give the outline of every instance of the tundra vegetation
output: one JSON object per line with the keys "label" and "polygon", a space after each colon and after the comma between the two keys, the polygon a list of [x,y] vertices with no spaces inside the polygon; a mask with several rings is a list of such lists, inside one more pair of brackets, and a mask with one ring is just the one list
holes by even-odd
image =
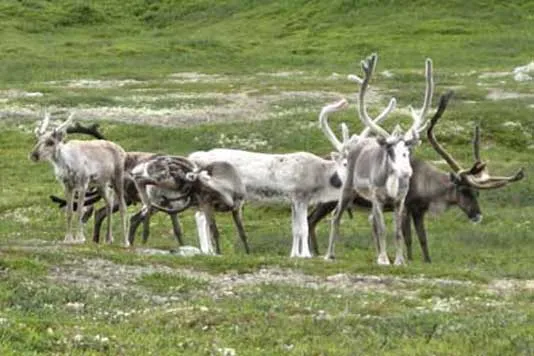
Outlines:
{"label": "tundra vegetation", "polygon": [[[532,62],[533,2],[459,1],[365,1],[170,1],[158,3],[134,1],[7,1],[0,3],[0,142],[2,181],[0,199],[0,354],[27,354],[212,354],[243,355],[274,354],[529,355],[534,348],[534,271],[532,267],[534,199],[532,155],[534,147],[533,80],[516,81],[513,69]],[[494,175],[503,175],[525,166],[525,179],[501,189],[480,192],[479,201],[485,219],[473,226],[456,207],[426,222],[433,263],[424,263],[417,248],[408,266],[378,267],[369,222],[357,211],[352,222],[343,216],[335,261],[288,258],[291,231],[289,207],[245,204],[244,221],[252,254],[246,256],[237,238],[230,214],[217,215],[224,255],[186,258],[152,252],[176,247],[167,214],[153,215],[149,245],[129,250],[119,243],[60,245],[65,231],[63,212],[49,202],[48,194],[63,195],[48,165],[34,165],[27,157],[35,139],[32,131],[44,105],[55,118],[74,111],[81,122],[99,122],[105,135],[128,151],[159,152],[185,156],[194,151],[223,147],[277,153],[308,151],[320,156],[332,149],[318,126],[317,118],[322,106],[346,96],[352,107],[329,117],[333,129],[345,120],[353,133],[363,129],[356,120],[354,84],[345,79],[365,56],[377,51],[382,59],[366,97],[373,118],[392,96],[397,98],[397,108],[383,125],[388,130],[409,118],[408,104],[420,102],[425,83],[421,64],[427,56],[434,60],[436,93],[432,108],[440,94],[451,88],[456,92],[437,128],[438,140],[459,163],[472,161],[472,128],[479,123],[483,134],[480,151]],[[185,244],[197,244],[193,212],[181,214]],[[416,156],[448,169],[424,138]],[[325,221],[317,229],[320,251],[325,250],[329,226]],[[391,214],[385,214],[388,237],[392,236]],[[113,219],[117,231],[120,219]]]}

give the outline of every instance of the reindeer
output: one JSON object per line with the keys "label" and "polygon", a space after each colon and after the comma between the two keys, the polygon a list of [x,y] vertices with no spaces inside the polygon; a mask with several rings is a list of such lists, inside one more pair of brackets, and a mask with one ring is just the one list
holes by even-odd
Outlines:
{"label": "reindeer", "polygon": [[66,131],[73,119],[73,113],[68,119],[53,130],[46,131],[51,117],[46,111],[41,123],[37,125],[35,132],[37,139],[37,143],[30,154],[30,159],[35,162],[47,160],[53,165],[57,180],[63,185],[67,204],[66,217],[66,233],[64,241],[68,243],[75,242],[85,242],[85,237],[83,231],[82,213],[83,209],[77,209],[78,221],[78,229],[73,237],[72,230],[73,204],[76,193],[79,207],[83,206],[86,191],[91,186],[95,186],[106,202],[108,211],[107,242],[111,243],[113,239],[111,232],[111,213],[113,199],[108,188],[112,188],[118,200],[125,245],[130,246],[127,237],[128,223],[126,218],[127,214],[123,188],[124,168],[126,153],[120,146],[110,141],[100,140],[83,141],[75,140],[65,141]]}
{"label": "reindeer", "polygon": [[[361,63],[364,75],[359,94],[358,114],[361,122],[379,137],[371,138],[354,136],[342,145],[347,157],[347,173],[332,222],[328,248],[325,259],[334,259],[334,242],[339,234],[339,223],[342,214],[356,193],[370,201],[372,205],[372,216],[373,234],[378,252],[377,262],[381,265],[391,264],[386,252],[385,229],[383,214],[383,210],[386,203],[392,204],[395,216],[396,255],[395,264],[404,264],[403,239],[401,225],[403,214],[404,203],[408,190],[412,169],[410,162],[411,149],[419,140],[419,133],[424,127],[424,118],[430,105],[433,90],[432,65],[430,58],[426,62],[426,76],[427,82],[423,106],[419,113],[412,109],[413,126],[403,135],[398,127],[390,134],[377,124],[379,117],[374,120],[368,115],[365,104],[365,93],[377,62],[377,55],[374,54]],[[395,107],[395,99],[392,98],[389,106]]]}
{"label": "reindeer", "polygon": [[[137,229],[142,222],[143,224],[143,241],[145,244],[148,239],[149,233],[150,214],[144,216],[139,212],[130,217],[130,225],[128,237],[130,244],[133,244],[134,239]],[[157,154],[145,152],[126,152],[125,168],[125,172],[129,172],[138,164],[145,162],[156,157]],[[83,223],[87,223],[93,212],[93,204],[99,201],[102,197],[97,189],[93,189],[86,193],[84,201],[84,211],[82,219]],[[99,139],[105,140],[104,136],[98,129],[98,124],[93,124],[87,127],[77,123],[67,128],[67,133],[80,133],[89,135]],[[125,202],[127,206],[141,202],[140,198],[134,183],[131,179],[125,177],[124,182],[124,186]],[[94,217],[93,241],[97,244],[100,240],[100,231],[102,224],[108,213],[106,206],[97,210]],[[174,235],[179,245],[183,247],[182,233],[177,213],[168,213],[172,225]],[[50,199],[61,208],[66,206],[66,200],[51,194]],[[115,201],[111,212],[113,213],[119,210],[119,204]],[[74,210],[78,210],[78,205],[74,203]]]}
{"label": "reindeer", "polygon": [[[249,201],[283,203],[290,203],[292,211],[292,222],[293,242],[290,257],[311,257],[308,241],[308,225],[306,220],[308,205],[320,202],[328,202],[337,198],[345,175],[346,167],[340,154],[336,152],[331,153],[333,160],[327,160],[307,152],[299,152],[283,154],[270,154],[231,149],[223,149],[219,148],[208,151],[199,151],[188,155],[189,159],[203,165],[218,161],[226,161],[235,167],[245,186],[246,190],[245,200]],[[328,113],[344,109],[345,104],[333,104],[325,109]]]}
{"label": "reindeer", "polygon": [[206,253],[213,253],[211,245],[211,237],[216,242],[216,254],[220,254],[219,235],[215,219],[214,211],[225,212],[231,211],[233,219],[246,252],[248,254],[249,248],[242,220],[242,209],[245,193],[245,188],[237,171],[231,164],[222,161],[200,166],[184,157],[176,156],[160,156],[136,166],[132,171],[132,175],[143,204],[140,214],[149,214],[153,208],[171,213],[177,213],[195,205],[199,210],[196,215],[197,225],[200,240],[201,250]]}
{"label": "reindeer", "polygon": [[[458,164],[451,165],[453,172],[447,173],[439,170],[428,162],[411,156],[410,162],[413,171],[410,181],[409,187],[404,206],[405,212],[401,225],[406,246],[408,259],[412,261],[411,221],[413,221],[422,251],[424,261],[430,263],[431,259],[429,254],[424,219],[427,212],[438,214],[452,206],[458,206],[472,222],[477,223],[482,220],[482,215],[477,198],[479,189],[491,189],[500,187],[523,178],[524,174],[522,168],[512,177],[498,177],[491,185],[481,184],[479,177],[467,178],[472,172],[460,169]],[[310,242],[315,254],[319,255],[315,231],[317,223],[336,208],[337,202],[319,203],[308,217],[310,236]],[[435,124],[442,115],[453,93],[450,91],[446,94],[441,96],[438,109],[433,117],[427,130],[427,136],[432,137],[432,142],[437,143],[432,132]],[[478,125],[475,129],[473,143],[475,163],[472,167],[479,166],[480,158],[479,147],[480,135]],[[370,201],[357,194],[350,205],[361,208],[369,209],[373,206]],[[384,211],[393,211],[393,204],[384,204]],[[339,141],[334,135],[334,140],[341,145]],[[331,136],[332,131],[328,128]]]}

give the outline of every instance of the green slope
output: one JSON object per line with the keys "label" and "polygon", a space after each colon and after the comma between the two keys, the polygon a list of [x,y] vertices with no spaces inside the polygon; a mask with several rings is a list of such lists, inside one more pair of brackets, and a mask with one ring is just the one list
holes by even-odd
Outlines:
{"label": "green slope", "polygon": [[2,62],[0,77],[1,82],[25,82],[37,79],[51,79],[84,75],[107,76],[152,77],[179,70],[190,70],[239,72],[289,68],[301,68],[326,71],[343,70],[371,51],[378,51],[385,64],[401,68],[418,67],[425,56],[431,56],[443,67],[459,70],[473,68],[505,68],[531,59],[534,37],[528,34],[534,23],[534,2],[518,0],[512,4],[493,1],[349,1],[345,0],[321,1],[217,1],[213,0],[191,1],[164,1],[158,2],[134,0],[90,1],[6,1],[0,3],[0,58]]}

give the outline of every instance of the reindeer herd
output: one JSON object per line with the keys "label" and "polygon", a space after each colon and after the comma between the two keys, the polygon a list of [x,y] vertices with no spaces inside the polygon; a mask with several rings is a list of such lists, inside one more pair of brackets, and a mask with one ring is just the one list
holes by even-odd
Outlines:
{"label": "reindeer herd", "polygon": [[[393,97],[388,106],[374,119],[367,112],[365,96],[377,62],[377,55],[373,54],[362,62],[363,78],[353,75],[348,77],[359,84],[357,115],[365,127],[361,133],[350,136],[347,126],[342,124],[342,140],[338,139],[328,124],[328,115],[347,108],[348,103],[345,99],[324,107],[319,116],[320,127],[335,150],[329,159],[307,152],[272,154],[219,148],[191,153],[188,157],[141,152],[126,152],[117,144],[104,139],[95,127],[72,126],[72,116],[55,128],[49,129],[50,116],[46,113],[35,129],[37,142],[29,157],[34,161],[48,160],[52,164],[57,180],[63,185],[65,198],[51,196],[52,200],[66,209],[66,232],[64,241],[68,243],[85,242],[84,225],[93,213],[93,205],[102,198],[106,204],[94,213],[93,241],[99,242],[102,222],[107,219],[106,242],[112,243],[111,215],[119,209],[125,246],[132,245],[139,225],[143,224],[143,243],[148,240],[150,215],[160,211],[169,215],[177,242],[183,245],[178,213],[194,207],[200,247],[204,253],[221,253],[215,212],[231,212],[239,236],[248,254],[249,248],[241,211],[246,201],[286,203],[291,206],[292,238],[291,257],[310,257],[319,254],[315,230],[319,221],[333,211],[326,259],[334,259],[334,245],[339,236],[340,219],[346,209],[371,209],[370,221],[377,252],[377,263],[381,265],[391,264],[386,250],[384,211],[393,211],[396,249],[394,264],[401,265],[412,259],[412,221],[420,243],[425,263],[431,261],[424,222],[426,212],[438,213],[456,204],[474,222],[481,222],[482,215],[477,199],[479,190],[499,188],[524,177],[523,169],[508,177],[489,176],[486,165],[480,158],[480,132],[476,126],[473,142],[474,164],[466,170],[439,144],[433,132],[452,95],[450,91],[440,98],[438,110],[429,118],[434,86],[431,60],[427,58],[425,67],[426,89],[421,110],[411,108],[412,126],[404,133],[398,125],[389,133],[380,125],[397,106]],[[429,143],[451,168],[449,174],[412,155],[420,141],[420,134],[425,131]],[[66,134],[74,132],[94,135],[94,140],[65,140]],[[141,202],[141,209],[127,220],[127,206]],[[77,227],[73,234],[73,219],[75,211]],[[309,215],[309,206],[315,206]]]}

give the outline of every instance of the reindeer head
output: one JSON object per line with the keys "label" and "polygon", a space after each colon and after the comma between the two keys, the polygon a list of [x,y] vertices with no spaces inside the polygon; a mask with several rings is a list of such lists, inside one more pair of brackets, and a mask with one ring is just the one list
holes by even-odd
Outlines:
{"label": "reindeer head", "polygon": [[[395,107],[396,103],[395,97],[391,99],[389,104],[383,112],[378,117],[373,120],[367,112],[365,101],[365,93],[367,89],[377,61],[377,55],[373,54],[360,64],[364,73],[364,79],[355,79],[361,83],[359,95],[358,115],[361,121],[367,128],[362,133],[359,138],[360,139],[372,132],[376,135],[378,144],[384,147],[389,162],[389,166],[396,176],[400,178],[409,178],[412,173],[412,169],[410,161],[411,148],[419,142],[419,134],[424,128],[425,124],[424,119],[427,113],[431,103],[433,90],[432,67],[432,60],[426,59],[426,88],[423,106],[419,112],[411,109],[413,123],[410,129],[405,133],[402,132],[401,127],[397,125],[391,134],[378,125]],[[356,76],[350,76],[351,80],[357,78]]]}
{"label": "reindeer head", "polygon": [[507,177],[503,177],[491,176],[487,170],[487,164],[481,161],[480,154],[480,130],[478,125],[474,128],[473,147],[474,162],[471,168],[467,169],[463,169],[457,161],[439,143],[434,136],[433,129],[435,125],[443,113],[454,92],[450,91],[441,97],[437,113],[430,119],[430,124],[427,130],[427,136],[430,143],[434,149],[449,165],[452,170],[449,175],[450,181],[454,186],[454,190],[452,194],[451,201],[460,207],[473,222],[477,223],[482,220],[482,215],[477,198],[479,190],[496,189],[504,186],[511,182],[521,180],[524,176],[524,172],[523,168],[519,169],[514,175]]}
{"label": "reindeer head", "polygon": [[34,131],[37,141],[37,142],[30,154],[30,159],[35,162],[39,161],[53,159],[58,147],[64,140],[67,128],[72,123],[73,115],[72,113],[67,120],[52,130],[47,130],[50,119],[49,113],[45,111],[43,120],[37,123],[37,127]]}

